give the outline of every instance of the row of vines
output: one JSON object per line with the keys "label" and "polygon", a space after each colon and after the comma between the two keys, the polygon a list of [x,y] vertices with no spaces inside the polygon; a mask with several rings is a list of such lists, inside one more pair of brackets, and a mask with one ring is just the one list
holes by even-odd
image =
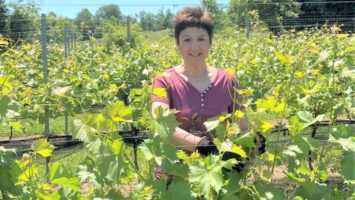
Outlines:
{"label": "row of vines", "polygon": [[[83,42],[65,58],[62,45],[52,44],[48,48],[49,79],[46,84],[43,79],[40,43],[24,44],[20,46],[9,47],[3,38],[0,43],[3,47],[0,56],[0,116],[3,123],[10,125],[19,131],[25,126],[18,118],[30,118],[42,122],[47,117],[54,119],[67,114],[74,118],[70,133],[84,142],[87,153],[73,175],[67,173],[68,169],[59,162],[51,162],[46,177],[34,160],[38,157],[50,158],[54,149],[45,139],[32,144],[33,152],[15,156],[17,151],[0,147],[0,197],[5,199],[200,199],[355,199],[354,187],[355,129],[349,125],[335,124],[336,118],[354,118],[355,54],[355,36],[340,33],[337,27],[295,32],[291,30],[276,36],[263,30],[255,31],[248,36],[237,30],[227,30],[216,34],[208,60],[208,64],[223,68],[236,75],[242,88],[238,92],[245,96],[244,103],[248,111],[222,115],[205,123],[208,130],[215,130],[217,136],[214,141],[220,152],[231,151],[246,159],[249,164],[242,173],[229,172],[236,160],[221,161],[221,156],[202,157],[197,153],[188,155],[171,144],[171,136],[177,124],[173,113],[168,110],[158,110],[156,119],[152,119],[149,110],[151,89],[150,85],[155,75],[180,62],[173,38],[166,37],[158,41],[144,41],[135,48],[102,46],[98,41]],[[129,130],[133,127],[146,130],[151,134],[139,147],[139,172],[135,168],[131,156],[127,152],[128,147],[116,131]],[[319,141],[306,134],[309,128],[325,118],[331,122],[322,132],[324,141]],[[253,150],[254,145],[253,138],[258,131],[268,139],[267,152],[260,156]],[[239,128],[235,121],[243,115],[248,115],[251,131],[238,138]],[[158,166],[175,177],[167,188],[165,176],[158,181],[154,176],[154,168]],[[275,169],[279,166],[286,166],[284,174],[286,181],[281,186],[274,183]],[[271,133],[283,127],[288,128],[288,136]],[[340,174],[341,182],[329,181],[330,173]],[[222,123],[227,118],[231,118],[231,123]],[[102,110],[94,109],[92,105],[98,105]]]}

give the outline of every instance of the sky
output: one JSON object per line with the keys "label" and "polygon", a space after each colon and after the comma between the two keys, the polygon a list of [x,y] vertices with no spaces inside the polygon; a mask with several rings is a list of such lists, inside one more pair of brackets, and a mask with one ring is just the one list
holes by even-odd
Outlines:
{"label": "sky", "polygon": [[[157,13],[164,6],[164,10],[170,9],[174,13],[183,7],[190,6],[197,6],[201,4],[202,0],[31,0],[37,3],[40,9],[39,14],[48,14],[48,12],[52,11],[58,15],[63,16],[70,18],[74,18],[78,12],[84,8],[88,8],[92,14],[95,14],[96,10],[100,7],[104,5],[111,4],[115,4],[119,5],[121,12],[125,15],[133,16],[143,10],[147,12]],[[217,3],[222,4],[228,4],[229,0],[217,0]]]}

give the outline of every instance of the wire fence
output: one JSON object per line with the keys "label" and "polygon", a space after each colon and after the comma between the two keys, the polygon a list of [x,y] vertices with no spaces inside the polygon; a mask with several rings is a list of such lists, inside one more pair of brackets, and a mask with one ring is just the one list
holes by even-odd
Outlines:
{"label": "wire fence", "polygon": [[[139,3],[115,3],[120,7],[129,7],[148,6],[159,7],[188,6],[201,6],[201,4],[199,3],[183,3],[185,4],[179,3],[143,3],[145,4]],[[25,3],[23,4],[19,3],[18,6],[27,6],[25,7],[32,6],[65,6],[63,7],[72,6],[77,6],[81,7],[86,6],[96,6],[94,7],[107,5],[108,4],[98,3],[45,3]],[[313,1],[295,2],[303,5],[304,4],[315,4],[319,5],[326,4],[354,4],[354,1],[350,0],[340,0],[338,1]],[[291,3],[286,1],[272,2],[259,2],[255,1],[253,2],[239,2],[236,4],[241,5],[254,5],[258,4],[265,5],[280,5],[287,4]],[[227,6],[230,4],[226,3],[217,3],[218,6]],[[3,4],[6,6],[11,6],[14,4],[8,3]]]}
{"label": "wire fence", "polygon": [[[63,24],[62,26],[56,26],[55,20],[51,19],[49,20],[44,14],[42,17],[42,23],[44,19],[45,26],[20,28],[8,28],[7,32],[9,36],[22,38],[31,37],[30,40],[37,41],[42,44],[43,42],[42,38],[45,33],[47,40],[44,42],[49,44],[53,41],[50,40],[56,39],[56,42],[63,43],[64,55],[68,55],[69,51],[75,49],[75,41],[80,40],[86,40],[92,37],[102,37],[106,34],[110,34],[106,31],[103,31],[103,24],[89,25],[85,26],[85,30],[81,28],[81,30],[76,27],[72,27],[67,24]],[[319,13],[306,14],[302,15],[297,19],[285,19],[277,22],[272,18],[267,18],[263,20],[267,23],[274,24],[279,24],[277,25],[270,25],[269,28],[273,29],[296,28],[304,28],[319,27],[325,24],[337,24],[343,27],[355,27],[355,12],[343,13]],[[130,23],[126,23],[127,39],[131,38],[132,30],[130,30]],[[33,21],[33,19],[11,19],[19,22],[28,21]],[[334,1],[334,3],[353,3],[353,1]],[[251,31],[250,27],[246,27],[246,30]],[[48,49],[42,49],[42,52],[46,52]],[[166,5],[164,4],[159,4],[159,6]],[[311,1],[306,3],[312,3]]]}

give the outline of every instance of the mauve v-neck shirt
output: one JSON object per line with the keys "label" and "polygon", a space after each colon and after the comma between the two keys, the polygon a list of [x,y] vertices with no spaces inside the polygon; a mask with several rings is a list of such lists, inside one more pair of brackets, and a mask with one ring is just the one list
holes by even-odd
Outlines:
{"label": "mauve v-neck shirt", "polygon": [[152,102],[162,102],[169,105],[170,109],[174,109],[178,111],[176,114],[176,118],[179,123],[179,127],[191,133],[197,132],[204,133],[206,130],[203,124],[209,118],[217,116],[223,113],[230,113],[233,108],[233,102],[236,103],[236,109],[240,109],[237,103],[241,101],[241,96],[236,93],[236,100],[234,102],[233,100],[235,90],[233,88],[239,89],[239,86],[234,76],[226,72],[222,69],[217,69],[217,73],[210,86],[206,88],[203,92],[199,92],[194,86],[187,81],[172,67],[167,70],[163,75],[156,78],[153,84],[153,90],[159,88],[163,88],[167,93],[166,97],[161,95],[159,96],[153,93],[152,98]]}

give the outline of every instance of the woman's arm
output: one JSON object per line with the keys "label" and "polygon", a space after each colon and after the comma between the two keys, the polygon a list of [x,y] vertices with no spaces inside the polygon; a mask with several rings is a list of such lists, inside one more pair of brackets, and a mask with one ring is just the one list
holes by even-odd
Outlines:
{"label": "woman's arm", "polygon": [[[192,152],[196,150],[197,143],[198,144],[201,140],[203,138],[194,135],[178,127],[176,127],[176,130],[173,136],[173,143],[180,149],[186,150]],[[164,108],[168,108],[170,107],[166,104],[161,102],[153,102],[151,112],[154,118],[155,118],[155,109],[159,107],[160,106]]]}

